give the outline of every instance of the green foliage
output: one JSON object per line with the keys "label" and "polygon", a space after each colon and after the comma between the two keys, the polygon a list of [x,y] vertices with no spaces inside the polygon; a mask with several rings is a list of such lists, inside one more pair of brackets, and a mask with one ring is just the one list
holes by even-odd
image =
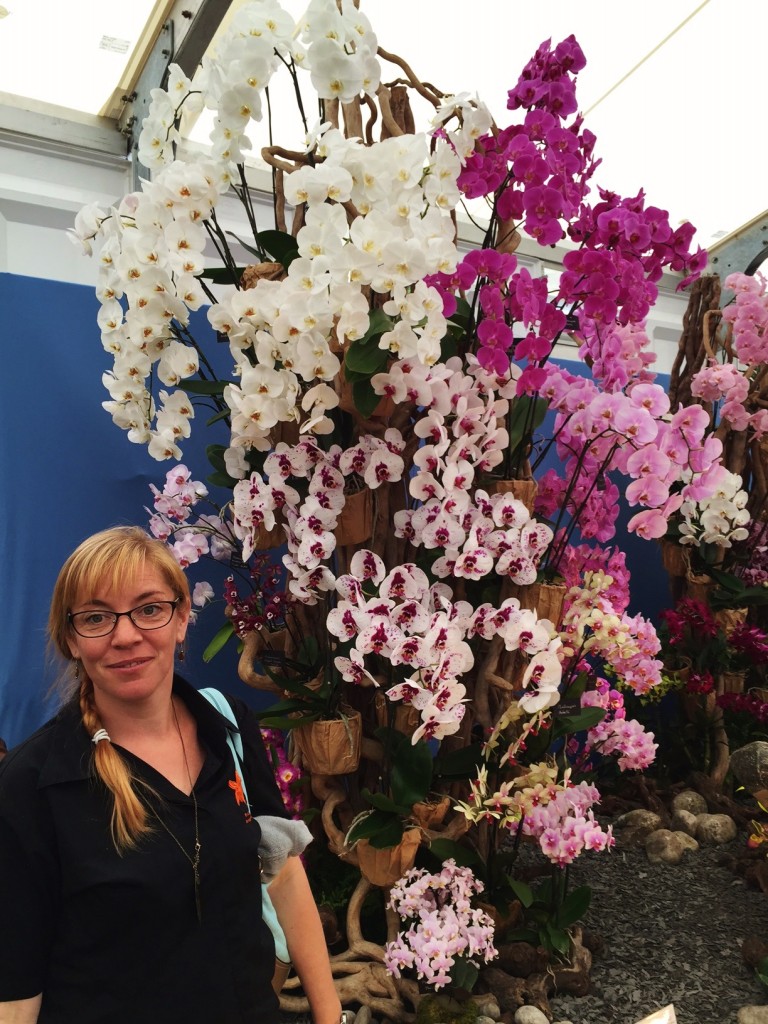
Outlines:
{"label": "green foliage", "polygon": [[217,632],[206,647],[202,655],[203,659],[206,663],[210,662],[215,655],[225,646],[227,642],[234,634],[234,625],[229,619]]}
{"label": "green foliage", "polygon": [[541,882],[535,889],[520,880],[509,879],[509,886],[523,907],[524,923],[522,927],[508,932],[504,937],[505,941],[525,941],[535,945],[541,945],[550,955],[560,959],[566,959],[570,948],[569,929],[585,915],[591,900],[591,889],[587,886],[581,886],[566,894],[566,872],[558,868],[553,868],[551,877]]}
{"label": "green foliage", "polygon": [[758,964],[756,970],[757,977],[766,988],[768,988],[768,957],[764,957]]}

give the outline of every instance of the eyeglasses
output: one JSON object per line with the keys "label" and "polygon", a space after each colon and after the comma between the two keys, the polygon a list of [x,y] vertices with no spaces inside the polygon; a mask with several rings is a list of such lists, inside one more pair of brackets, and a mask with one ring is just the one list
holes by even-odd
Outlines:
{"label": "eyeglasses", "polygon": [[87,639],[109,635],[115,628],[118,620],[121,616],[127,616],[135,626],[142,630],[151,630],[161,628],[169,623],[178,605],[182,599],[179,597],[174,600],[161,600],[148,603],[127,611],[120,612],[97,610],[91,610],[68,614],[67,619],[77,634]]}

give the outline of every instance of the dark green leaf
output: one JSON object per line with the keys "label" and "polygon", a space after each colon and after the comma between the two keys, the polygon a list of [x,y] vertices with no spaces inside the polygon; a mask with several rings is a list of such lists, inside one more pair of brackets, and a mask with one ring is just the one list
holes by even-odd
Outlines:
{"label": "dark green leaf", "polygon": [[530,908],[534,901],[534,893],[530,886],[520,880],[514,879],[509,879],[509,885],[524,908]]}
{"label": "dark green leaf", "polygon": [[481,743],[475,743],[447,753],[439,753],[434,762],[434,776],[446,779],[467,779],[476,775],[476,770],[483,762]]}
{"label": "dark green leaf", "polygon": [[351,343],[346,350],[344,358],[345,374],[348,370],[368,379],[375,374],[383,371],[386,367],[390,355],[387,351],[379,348],[373,341],[367,344],[362,340],[358,340]]}
{"label": "dark green leaf", "polygon": [[202,380],[191,379],[182,381],[179,385],[180,389],[190,394],[209,395],[218,395],[222,394],[228,382],[217,380]]}
{"label": "dark green leaf", "polygon": [[473,964],[463,959],[459,958],[454,963],[449,973],[452,983],[458,988],[467,992],[471,992],[479,976],[479,969]]}
{"label": "dark green leaf", "polygon": [[436,838],[429,844],[429,852],[442,863],[453,858],[459,866],[466,867],[484,866],[482,859],[476,851],[453,840]]}
{"label": "dark green leaf", "polygon": [[212,486],[232,489],[239,482],[225,473],[215,472],[206,477],[206,482]]}
{"label": "dark green leaf", "polygon": [[432,781],[433,763],[432,756],[428,746],[424,740],[419,740],[416,744],[408,743],[400,744],[393,758],[391,774],[391,788],[393,797],[397,804],[410,808],[416,803],[425,801],[430,791]]}
{"label": "dark green leaf", "polygon": [[567,928],[574,924],[581,919],[589,908],[592,893],[589,886],[580,886],[572,891],[564,900],[557,914],[557,923],[562,928]]}
{"label": "dark green leaf", "polygon": [[576,715],[557,717],[554,724],[553,737],[559,737],[588,730],[592,728],[602,721],[607,713],[606,709],[595,707],[586,707]]}
{"label": "dark green leaf", "polygon": [[403,808],[397,804],[383,793],[374,793],[369,790],[364,788],[361,795],[376,809],[398,815],[402,813],[407,814],[411,807]]}
{"label": "dark green leaf", "polygon": [[227,267],[217,267],[215,268],[206,268],[200,276],[217,284],[230,285],[235,284],[240,281],[244,268],[238,267],[231,270]]}
{"label": "dark green leaf", "polygon": [[529,928],[518,928],[505,933],[505,941],[510,942],[525,942],[537,946],[540,940],[539,933]]}
{"label": "dark green leaf", "polygon": [[220,421],[228,418],[231,414],[231,410],[228,408],[220,411],[214,415],[206,421],[206,426],[210,426]]}
{"label": "dark green leaf", "polygon": [[544,927],[542,937],[544,944],[555,950],[564,957],[568,955],[570,948],[570,938],[567,932],[555,926],[548,922]]}
{"label": "dark green leaf", "polygon": [[205,649],[202,656],[205,663],[209,662],[225,645],[228,640],[234,633],[234,627],[231,621],[227,621],[216,633]]}
{"label": "dark green leaf", "polygon": [[295,237],[288,233],[274,229],[258,231],[258,241],[266,251],[270,255],[277,261],[281,263],[287,268],[289,264],[298,253],[297,242]]}
{"label": "dark green leaf", "polygon": [[516,398],[512,407],[510,418],[510,426],[509,449],[514,452],[524,440],[528,440],[536,429],[543,421],[548,408],[548,403],[546,399],[525,395]]}
{"label": "dark green leaf", "polygon": [[353,399],[355,407],[362,417],[367,419],[371,416],[381,400],[381,396],[374,391],[369,379],[362,379],[354,382],[352,386]]}
{"label": "dark green leaf", "polygon": [[348,841],[352,842],[365,838],[378,848],[396,845],[402,838],[403,828],[399,818],[385,811],[375,810],[368,815],[358,821],[349,832]]}

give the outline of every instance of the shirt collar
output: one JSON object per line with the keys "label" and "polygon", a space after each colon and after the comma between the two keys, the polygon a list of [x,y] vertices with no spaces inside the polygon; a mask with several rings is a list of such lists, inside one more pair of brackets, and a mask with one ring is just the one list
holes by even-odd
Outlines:
{"label": "shirt collar", "polygon": [[[76,697],[63,706],[51,723],[51,741],[48,753],[41,769],[38,786],[42,788],[54,784],[87,779],[95,776],[92,761],[93,744],[82,723],[78,702]],[[236,728],[186,681],[176,674],[173,681],[173,692],[181,697],[195,718],[201,739],[221,759],[227,756],[227,732]]]}

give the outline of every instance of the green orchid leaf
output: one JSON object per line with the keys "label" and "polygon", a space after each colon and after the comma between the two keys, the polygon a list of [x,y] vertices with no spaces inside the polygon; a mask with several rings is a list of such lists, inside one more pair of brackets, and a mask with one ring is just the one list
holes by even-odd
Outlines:
{"label": "green orchid leaf", "polygon": [[241,267],[235,267],[234,270],[226,267],[206,268],[200,276],[216,284],[231,285],[238,283],[245,268]]}
{"label": "green orchid leaf", "polygon": [[570,892],[563,902],[557,914],[557,923],[560,928],[567,928],[579,921],[588,910],[591,900],[592,892],[589,886],[581,886]]}
{"label": "green orchid leaf", "polygon": [[449,975],[454,986],[467,992],[471,992],[475,985],[479,976],[479,969],[473,964],[463,959],[457,958],[449,971]]}
{"label": "green orchid leaf", "polygon": [[545,399],[526,395],[516,398],[512,407],[509,423],[509,450],[513,453],[523,442],[525,438],[529,438],[541,424],[545,418],[549,402]]}
{"label": "green orchid leaf", "polygon": [[207,476],[206,482],[212,486],[222,488],[233,489],[238,481],[231,477],[227,474],[218,472],[215,472]]}
{"label": "green orchid leaf", "polygon": [[375,374],[385,370],[389,356],[388,351],[379,348],[373,341],[367,344],[361,339],[351,343],[345,353],[344,359],[345,375],[348,371],[360,375],[358,379],[371,377]]}
{"label": "green orchid leaf", "polygon": [[585,707],[576,715],[566,715],[556,718],[553,726],[552,737],[556,738],[589,730],[598,724],[607,714],[606,709],[595,707]]}
{"label": "green orchid leaf", "polygon": [[202,655],[204,662],[209,663],[215,655],[220,652],[227,642],[234,633],[234,627],[232,621],[227,621],[217,632],[206,647]]}
{"label": "green orchid leaf", "polygon": [[387,826],[383,828],[369,839],[371,846],[377,849],[383,849],[395,846],[399,844],[403,838],[404,830],[402,821],[398,818],[392,818]]}
{"label": "green orchid leaf", "polygon": [[[459,866],[480,869],[484,869],[485,865],[481,857],[476,851],[453,840],[441,838],[436,838],[428,845],[429,853],[438,859],[441,864],[450,859],[454,859]],[[483,874],[483,870],[475,870],[476,874]]]}
{"label": "green orchid leaf", "polygon": [[402,826],[397,818],[386,812],[374,809],[371,813],[359,819],[349,832],[347,838],[350,843],[362,839],[368,839],[373,844],[373,839],[383,837],[387,840],[377,849],[392,845],[396,845],[402,838]]}
{"label": "green orchid leaf", "polygon": [[393,800],[382,793],[376,793],[372,792],[365,787],[362,791],[362,796],[375,808],[382,811],[399,815],[402,813],[407,814],[411,808],[408,807],[404,808],[395,803]]}
{"label": "green orchid leaf", "polygon": [[482,749],[482,744],[478,742],[455,750],[448,753],[439,753],[434,762],[434,776],[445,779],[465,779],[472,778],[477,774],[477,770],[483,762]]}
{"label": "green orchid leaf", "polygon": [[206,421],[206,426],[210,426],[222,420],[228,419],[231,414],[231,410],[228,408],[220,411],[215,414]]}
{"label": "green orchid leaf", "polygon": [[296,239],[289,233],[274,229],[258,231],[258,240],[264,250],[287,269],[290,264],[298,255],[298,249]]}
{"label": "green orchid leaf", "polygon": [[355,380],[352,386],[353,400],[357,410],[363,418],[367,419],[371,416],[381,400],[381,396],[374,391],[369,379]]}
{"label": "green orchid leaf", "polygon": [[189,394],[210,396],[215,395],[221,395],[227,385],[228,381],[212,380],[204,380],[191,379],[184,380],[177,386],[182,390]]}
{"label": "green orchid leaf", "polygon": [[528,909],[533,905],[535,897],[533,890],[525,883],[516,879],[509,879],[509,886],[524,908]]}
{"label": "green orchid leaf", "polygon": [[400,744],[394,756],[390,780],[393,797],[397,804],[410,808],[416,803],[425,801],[431,788],[433,773],[433,759],[428,746],[424,740],[420,740],[415,744]]}
{"label": "green orchid leaf", "polygon": [[546,948],[553,949],[563,957],[567,957],[570,950],[570,938],[567,932],[547,922],[539,933]]}

